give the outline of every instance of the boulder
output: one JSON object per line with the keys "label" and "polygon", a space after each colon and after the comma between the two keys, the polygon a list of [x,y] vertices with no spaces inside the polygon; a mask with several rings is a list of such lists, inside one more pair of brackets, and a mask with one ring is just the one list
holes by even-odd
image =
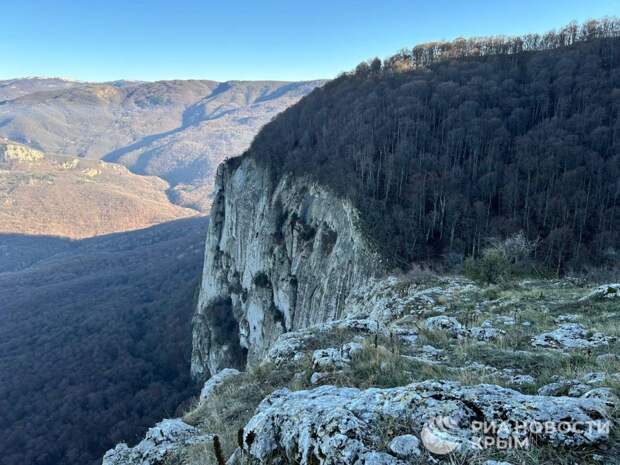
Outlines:
{"label": "boulder", "polygon": [[436,359],[440,357],[444,352],[444,350],[433,347],[435,346],[428,345],[424,345],[421,350],[424,355],[428,358],[432,359]]}
{"label": "boulder", "polygon": [[310,381],[312,385],[316,385],[329,378],[330,374],[329,372],[314,372],[311,376]]}
{"label": "boulder", "polygon": [[511,316],[506,316],[502,315],[502,316],[495,317],[497,321],[505,326],[513,326],[517,323],[516,322],[515,318]]}
{"label": "boulder", "polygon": [[309,327],[302,330],[294,331],[282,334],[272,346],[264,360],[278,364],[301,360],[307,352],[321,340],[322,336],[331,332],[343,332],[350,333],[353,339],[356,336],[367,336],[377,334],[384,336],[389,336],[389,332],[385,325],[377,321],[368,319],[352,319],[348,320],[336,320],[331,322]]}
{"label": "boulder", "polygon": [[312,360],[313,368],[316,370],[331,370],[342,369],[350,363],[350,358],[341,349],[331,348],[321,349],[313,351]]}
{"label": "boulder", "polygon": [[449,335],[454,338],[461,337],[465,334],[465,330],[459,321],[455,318],[441,315],[442,316],[437,316],[426,319],[424,324],[427,330],[436,330],[445,331]]}
{"label": "boulder", "polygon": [[[374,463],[394,465],[401,464],[401,460],[376,449],[381,440],[377,436],[383,422],[403,424],[406,430],[394,436],[390,442],[403,434],[422,434],[424,428],[438,418],[449,418],[452,426],[451,437],[458,438],[460,450],[470,450],[476,443],[476,431],[472,427],[473,422],[504,423],[506,419],[521,423],[569,422],[592,425],[590,429],[566,432],[559,429],[545,429],[535,432],[533,440],[572,447],[601,443],[608,439],[611,407],[601,399],[587,398],[552,397],[528,395],[494,385],[465,386],[455,382],[439,381],[426,381],[402,387],[386,389],[373,388],[365,390],[324,386],[309,390],[292,392],[286,389],[276,391],[263,400],[243,431],[243,452],[251,464],[272,463],[288,464],[355,465]],[[502,431],[518,436],[528,433],[506,423]]]}
{"label": "boulder", "polygon": [[357,354],[361,352],[363,350],[363,346],[361,343],[352,341],[354,342],[350,342],[343,345],[341,350],[343,354],[346,358],[351,359]]}
{"label": "boulder", "polygon": [[543,396],[560,396],[567,395],[571,397],[579,397],[589,390],[591,389],[591,387],[582,383],[578,380],[560,380],[543,386],[538,389],[537,394]]}
{"label": "boulder", "polygon": [[536,382],[535,378],[530,375],[513,375],[508,378],[508,379],[511,384],[518,385],[532,385],[536,383]]}
{"label": "boulder", "polygon": [[241,372],[235,369],[227,368],[222,370],[216,374],[206,381],[201,391],[199,399],[199,403],[207,402],[212,395],[216,388],[222,384],[227,380],[231,378],[235,377],[241,374]]}
{"label": "boulder", "polygon": [[560,315],[554,318],[554,322],[557,324],[566,323],[573,323],[579,320],[579,316],[574,314],[568,314],[564,315]]}
{"label": "boulder", "polygon": [[494,328],[489,320],[485,320],[480,327],[473,327],[469,329],[469,335],[477,340],[486,342],[498,339],[499,337],[504,335],[505,331],[498,329]]}
{"label": "boulder", "polygon": [[134,447],[130,448],[124,443],[119,444],[113,449],[106,452],[103,459],[102,465],[162,465],[182,449],[188,446],[207,442],[213,439],[212,435],[203,434],[200,430],[185,423],[179,419],[166,419],[149,429],[144,439]]}
{"label": "boulder", "polygon": [[411,328],[397,325],[398,324],[392,324],[389,328],[389,333],[391,338],[395,337],[406,345],[412,347],[417,344],[418,335],[417,331]]}
{"label": "boulder", "polygon": [[607,374],[604,372],[591,372],[584,374],[581,378],[581,379],[584,383],[591,384],[599,384],[604,383],[607,378]]}
{"label": "boulder", "polygon": [[582,395],[583,398],[595,398],[601,400],[611,407],[615,409],[620,404],[618,396],[614,393],[612,389],[608,388],[596,388],[589,391]]}
{"label": "boulder", "polygon": [[588,294],[580,299],[581,302],[592,300],[609,299],[614,299],[620,297],[620,283],[615,283],[611,284],[606,284],[599,286],[595,288]]}
{"label": "boulder", "polygon": [[327,370],[332,371],[344,368],[350,364],[352,357],[363,349],[363,344],[356,342],[350,342],[345,344],[339,349],[333,348],[319,349],[314,351],[312,357],[313,368],[316,370]]}
{"label": "boulder", "polygon": [[572,323],[561,324],[556,330],[540,334],[532,338],[532,345],[536,347],[564,349],[589,349],[607,345],[614,339],[596,331],[588,331],[583,325]]}
{"label": "boulder", "polygon": [[617,363],[620,362],[620,357],[617,355],[612,353],[608,353],[606,354],[602,354],[597,356],[596,359],[597,364],[601,365]]}
{"label": "boulder", "polygon": [[398,436],[391,440],[387,448],[396,456],[403,459],[410,459],[421,455],[420,442],[416,436],[409,434]]}

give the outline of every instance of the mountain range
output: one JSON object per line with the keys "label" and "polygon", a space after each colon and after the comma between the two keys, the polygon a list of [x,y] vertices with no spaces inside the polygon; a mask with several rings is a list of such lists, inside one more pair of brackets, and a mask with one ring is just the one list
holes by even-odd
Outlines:
{"label": "mountain range", "polygon": [[107,83],[88,83],[60,79],[28,78],[0,82],[0,136],[50,154],[98,160],[124,164],[132,173],[159,176],[171,184],[168,194],[174,203],[208,213],[215,169],[223,159],[243,153],[259,129],[277,114],[323,83],[319,81],[300,82],[179,80],[151,82],[118,81]]}
{"label": "mountain range", "polygon": [[[10,178],[27,178],[18,188],[45,202],[49,176],[36,173],[37,165],[65,183],[64,195],[95,196],[116,184],[106,178],[107,164],[122,164],[130,171],[122,185],[133,185],[132,176],[155,175],[163,179],[144,192],[203,213],[138,230],[76,240],[38,235],[0,233],[0,411],[0,446],[3,464],[204,465],[268,465],[617,464],[620,393],[620,233],[620,20],[606,18],[545,33],[513,37],[497,36],[420,44],[385,60],[373,59],[321,86],[272,119],[278,102],[293,102],[318,83],[253,83],[198,81],[75,83],[59,80],[10,84],[0,108],[0,127],[8,140],[2,156]],[[230,150],[261,123],[266,122],[243,155],[230,157]],[[215,175],[210,167],[223,158]],[[9,189],[4,202],[17,198]]]}

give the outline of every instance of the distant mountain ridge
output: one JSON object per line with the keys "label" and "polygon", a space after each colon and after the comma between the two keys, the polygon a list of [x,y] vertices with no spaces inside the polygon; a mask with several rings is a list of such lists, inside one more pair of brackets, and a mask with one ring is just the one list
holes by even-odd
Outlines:
{"label": "distant mountain ridge", "polygon": [[0,81],[0,135],[49,153],[122,163],[134,173],[159,176],[171,183],[170,198],[181,205],[208,212],[215,168],[223,159],[240,154],[248,147],[258,130],[276,115],[323,83],[319,81],[304,82],[176,80],[152,82],[117,81],[109,83],[89,83],[52,78],[30,78]]}
{"label": "distant mountain ridge", "polygon": [[33,93],[38,92],[64,89],[79,85],[79,82],[63,78],[43,77],[29,77],[23,78],[4,80],[0,80],[0,102],[10,100]]}
{"label": "distant mountain ridge", "polygon": [[195,215],[196,211],[172,204],[165,194],[169,184],[156,177],[135,175],[122,166],[99,161],[49,155],[20,144],[0,139],[0,234],[26,234],[59,236],[76,239],[117,232],[139,229],[164,222]]}

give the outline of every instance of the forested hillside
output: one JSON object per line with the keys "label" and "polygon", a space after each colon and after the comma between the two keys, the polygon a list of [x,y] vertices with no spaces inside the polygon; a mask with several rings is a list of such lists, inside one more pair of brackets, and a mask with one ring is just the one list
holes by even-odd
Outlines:
{"label": "forested hillside", "polygon": [[202,266],[204,240],[208,219],[199,217],[167,223],[142,230],[115,234],[76,241],[42,236],[0,235],[0,374],[0,462],[4,465],[100,464],[103,451],[121,441],[133,442],[144,434],[146,428],[166,416],[174,416],[177,408],[194,393],[189,378],[189,362],[191,347],[191,317]]}
{"label": "forested hillside", "polygon": [[376,59],[321,87],[266,126],[246,153],[273,168],[276,178],[286,172],[312,176],[353,201],[362,212],[362,223],[375,243],[398,264],[441,257],[459,261],[467,255],[478,255],[490,238],[502,238],[523,231],[531,241],[538,241],[535,257],[556,273],[594,261],[598,264],[618,262],[620,244],[620,22],[614,19],[569,26],[553,33],[515,38],[462,39],[447,43],[425,44],[384,61]]}

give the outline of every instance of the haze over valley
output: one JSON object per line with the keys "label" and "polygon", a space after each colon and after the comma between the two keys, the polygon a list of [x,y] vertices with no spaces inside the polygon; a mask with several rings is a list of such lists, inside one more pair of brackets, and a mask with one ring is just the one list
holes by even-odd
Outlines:
{"label": "haze over valley", "polygon": [[85,83],[60,79],[29,78],[0,82],[0,136],[50,154],[104,161],[122,164],[134,173],[161,177],[170,184],[168,194],[173,203],[208,213],[216,166],[225,158],[241,154],[248,146],[259,129],[277,114],[320,85],[323,81],[293,82],[259,81],[255,82],[175,81],[147,82],[116,81],[109,83]]}

